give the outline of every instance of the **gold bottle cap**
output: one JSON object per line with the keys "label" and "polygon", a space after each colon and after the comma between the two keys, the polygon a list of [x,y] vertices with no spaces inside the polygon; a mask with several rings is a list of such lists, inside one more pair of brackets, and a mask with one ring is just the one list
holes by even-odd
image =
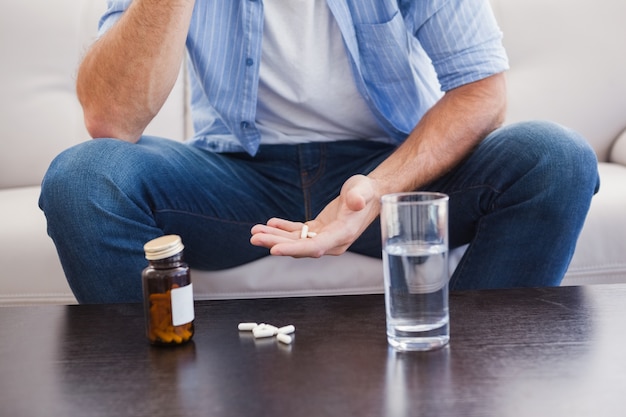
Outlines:
{"label": "gold bottle cap", "polygon": [[180,252],[185,248],[179,235],[165,235],[147,242],[144,246],[145,258],[148,260],[158,260],[167,258]]}

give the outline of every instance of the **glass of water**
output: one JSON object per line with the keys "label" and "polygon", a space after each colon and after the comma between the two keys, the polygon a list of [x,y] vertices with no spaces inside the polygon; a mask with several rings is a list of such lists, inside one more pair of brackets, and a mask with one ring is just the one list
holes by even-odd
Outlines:
{"label": "glass of water", "polygon": [[399,351],[430,350],[445,346],[449,340],[448,281],[448,196],[442,193],[426,192],[410,192],[384,195],[381,200],[381,223],[386,311],[387,337],[390,345]]}

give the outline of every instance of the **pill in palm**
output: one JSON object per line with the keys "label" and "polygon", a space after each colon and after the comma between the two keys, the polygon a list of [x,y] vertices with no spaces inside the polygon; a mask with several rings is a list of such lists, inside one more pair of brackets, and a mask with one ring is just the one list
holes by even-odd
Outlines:
{"label": "pill in palm", "polygon": [[300,236],[301,239],[306,239],[309,232],[309,228],[307,224],[303,225]]}

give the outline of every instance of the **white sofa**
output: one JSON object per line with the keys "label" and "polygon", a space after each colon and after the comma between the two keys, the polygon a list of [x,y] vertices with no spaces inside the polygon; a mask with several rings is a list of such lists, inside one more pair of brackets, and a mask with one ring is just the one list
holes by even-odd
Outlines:
{"label": "white sofa", "polygon": [[[620,133],[626,126],[626,54],[622,53],[626,30],[623,20],[626,4],[623,0],[493,0],[494,10],[502,28],[512,67],[508,75],[510,98],[507,122],[528,119],[549,119],[574,128],[585,135],[596,150],[600,163],[602,189],[595,198],[563,285],[626,282],[626,135]],[[82,123],[82,113],[74,94],[75,71],[81,55],[94,36],[97,20],[105,5],[105,0],[5,0],[0,7],[0,110],[0,303],[71,303],[75,301],[66,282],[53,245],[46,233],[45,219],[37,204],[40,182],[51,159],[62,150],[88,138]],[[382,266],[379,260],[347,254],[342,256],[317,259],[267,258],[245,266],[216,273],[192,271],[197,298],[245,297],[382,292]],[[147,132],[181,140],[192,133],[187,120],[185,78],[183,72],[167,104]]]}

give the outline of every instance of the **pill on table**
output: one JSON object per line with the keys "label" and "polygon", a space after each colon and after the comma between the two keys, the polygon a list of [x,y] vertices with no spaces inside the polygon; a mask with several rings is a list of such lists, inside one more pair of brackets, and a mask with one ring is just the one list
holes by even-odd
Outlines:
{"label": "pill on table", "polygon": [[257,328],[258,324],[254,322],[242,322],[244,323],[239,323],[238,328],[238,330],[243,331],[252,331],[256,326]]}
{"label": "pill on table", "polygon": [[291,344],[293,339],[292,338],[290,335],[282,333],[278,333],[276,337],[279,342],[286,344]]}
{"label": "pill on table", "polygon": [[271,337],[275,335],[275,328],[267,327],[269,326],[256,326],[252,331],[255,338],[260,338]]}
{"label": "pill on table", "polygon": [[266,329],[268,329],[275,333],[274,334],[278,333],[278,327],[274,326],[273,326],[270,324],[263,324],[263,327]]}
{"label": "pill on table", "polygon": [[261,324],[260,324],[256,327],[261,327],[265,329],[269,329],[273,331],[273,334],[276,334],[278,330],[278,328],[277,327],[270,324],[263,323]]}
{"label": "pill on table", "polygon": [[307,235],[309,231],[309,228],[307,224],[303,225],[300,236],[301,239],[303,239],[307,238]]}
{"label": "pill on table", "polygon": [[290,334],[295,332],[295,327],[292,325],[286,325],[288,326],[284,326],[277,329],[277,333],[280,334]]}

